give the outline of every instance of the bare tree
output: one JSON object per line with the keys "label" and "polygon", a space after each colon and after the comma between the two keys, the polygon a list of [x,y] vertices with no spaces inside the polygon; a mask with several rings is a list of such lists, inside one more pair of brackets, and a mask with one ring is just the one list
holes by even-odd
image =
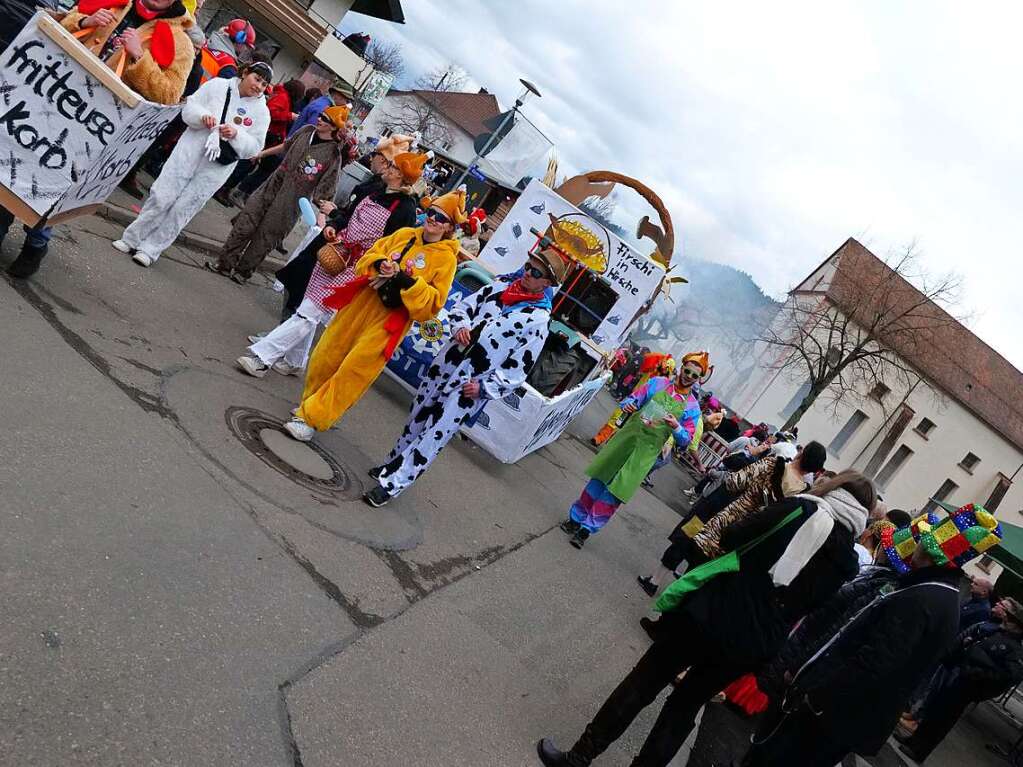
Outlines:
{"label": "bare tree", "polygon": [[773,323],[758,337],[777,358],[769,365],[807,383],[806,395],[781,428],[788,431],[822,395],[835,409],[841,401],[859,402],[871,394],[913,386],[921,378],[911,362],[942,343],[942,329],[960,324],[946,309],[958,304],[961,279],[953,274],[932,277],[918,267],[918,254],[912,244],[882,262],[856,243],[859,249],[842,254],[826,291],[793,292]]}
{"label": "bare tree", "polygon": [[467,74],[453,63],[420,77],[415,84],[415,92],[400,96],[383,114],[384,124],[394,132],[409,134],[418,133],[426,147],[448,148],[452,143],[454,138],[452,129],[443,115],[443,93],[456,92],[467,83]]}
{"label": "bare tree", "polygon": [[393,75],[396,79],[401,77],[405,70],[401,44],[396,42],[388,42],[373,40],[367,48],[364,58],[372,64],[376,70]]}

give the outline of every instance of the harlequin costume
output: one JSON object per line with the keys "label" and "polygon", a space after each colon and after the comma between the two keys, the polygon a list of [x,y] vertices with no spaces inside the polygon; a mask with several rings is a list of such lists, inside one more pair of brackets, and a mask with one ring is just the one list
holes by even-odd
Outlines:
{"label": "harlequin costume", "polygon": [[[196,56],[196,51],[187,31],[196,24],[194,19],[181,2],[176,2],[166,9],[159,11],[149,10],[142,0],[83,0],[62,17],[61,24],[88,46],[98,48],[98,57],[113,62],[115,57],[124,56],[113,49],[113,40],[126,29],[137,28],[142,42],[143,56],[135,62],[126,59],[121,77],[124,82],[145,99],[160,104],[173,105],[180,101]],[[112,10],[116,19],[107,27],[82,29],[80,25],[85,18],[102,9]]]}
{"label": "harlequin costume", "polygon": [[[657,353],[651,352],[644,356],[638,372],[639,376],[633,388],[638,388],[642,386],[655,376],[671,378],[674,371],[674,360],[670,354]],[[623,424],[622,411],[620,407],[614,410],[605,425],[590,441],[596,446],[603,445]]]}
{"label": "harlequin costume", "polygon": [[[437,353],[417,392],[403,432],[382,465],[370,474],[378,479],[381,490],[366,495],[367,503],[378,506],[407,489],[426,471],[464,422],[477,416],[489,401],[504,398],[524,383],[548,336],[551,302],[546,292],[529,293],[522,287],[520,277],[506,281],[498,279],[456,304],[446,315],[452,338]],[[546,264],[552,282],[562,283],[568,271],[568,262],[552,250],[532,254],[532,258]],[[466,397],[461,387],[473,379],[481,385],[478,398]],[[452,337],[460,328],[469,331],[472,342],[464,348]]]}
{"label": "harlequin costume", "polygon": [[[680,448],[686,448],[693,438],[700,415],[700,406],[693,385],[658,376],[637,387],[621,404],[622,408],[632,404],[638,410],[600,451],[585,472],[592,478],[569,511],[569,519],[562,524],[563,531],[573,534],[572,544],[580,548],[588,537],[603,528],[621,505],[632,497],[657,459],[663,446],[670,436]],[[710,371],[709,356],[705,351],[686,355],[682,364],[694,363],[707,375]],[[680,425],[674,430],[662,420],[668,414],[675,416]]]}
{"label": "harlequin costume", "polygon": [[[329,323],[335,311],[325,303],[335,290],[356,279],[355,264],[378,240],[400,229],[410,227],[415,220],[415,201],[406,191],[386,190],[363,197],[347,221],[347,225],[337,233],[336,246],[351,259],[351,266],[334,275],[328,273],[319,262],[315,263],[302,300],[294,314],[249,347],[250,355],[239,358],[238,363],[242,370],[258,377],[264,374],[267,368],[283,361],[286,367],[277,367],[278,372],[292,373],[305,368],[317,329]],[[403,171],[403,180],[412,184],[421,172],[427,156],[406,152],[395,161]],[[322,248],[324,241],[317,237]]]}
{"label": "harlequin costume", "polygon": [[[288,431],[294,437],[308,439],[306,427],[321,431],[328,429],[360,398],[379,375],[388,360],[407,333],[413,321],[424,322],[435,317],[443,307],[452,284],[457,263],[458,240],[450,238],[430,243],[423,241],[423,228],[406,228],[380,240],[360,259],[355,268],[356,279],[336,291],[324,304],[338,311],[316,346],[309,362],[302,402]],[[379,265],[386,258],[398,263],[398,273],[388,282],[399,299],[395,308],[385,305],[382,296],[369,282],[379,274]],[[464,219],[464,189],[430,202],[456,223]]]}
{"label": "harlequin costume", "polygon": [[[250,158],[261,150],[270,119],[263,95],[242,98],[239,91],[240,79],[217,79],[204,83],[186,102],[181,115],[187,129],[179,140],[155,182],[143,207],[135,221],[126,228],[115,248],[134,251],[137,262],[147,266],[156,261],[164,250],[173,243],[182,229],[209,200],[235,167],[236,163],[224,165],[206,158],[206,144],[211,132],[201,121],[210,115],[220,122],[226,103],[227,109],[225,122],[236,128],[236,136],[228,141],[240,159]],[[268,64],[260,63],[255,65],[268,81],[273,77]]]}
{"label": "harlequin costume", "polygon": [[298,202],[303,196],[315,203],[319,199],[333,200],[339,170],[354,158],[354,143],[346,128],[348,109],[344,107],[331,107],[323,112],[338,130],[343,132],[341,137],[323,140],[317,137],[314,126],[306,126],[291,136],[284,144],[282,163],[264,184],[250,196],[237,218],[219,256],[215,270],[225,274],[233,271],[242,279],[248,279],[275,246],[287,236],[299,216]]}

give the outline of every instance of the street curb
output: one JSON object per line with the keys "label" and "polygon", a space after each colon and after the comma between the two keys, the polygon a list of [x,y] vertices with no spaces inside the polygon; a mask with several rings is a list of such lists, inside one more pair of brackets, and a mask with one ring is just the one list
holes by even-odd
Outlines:
{"label": "street curb", "polygon": [[[221,252],[224,243],[184,229],[175,240],[175,244],[212,255]],[[110,221],[125,226],[131,224],[138,215],[133,211],[109,202],[104,202],[95,214]],[[285,265],[286,261],[271,255],[266,257],[256,270],[272,274]]]}

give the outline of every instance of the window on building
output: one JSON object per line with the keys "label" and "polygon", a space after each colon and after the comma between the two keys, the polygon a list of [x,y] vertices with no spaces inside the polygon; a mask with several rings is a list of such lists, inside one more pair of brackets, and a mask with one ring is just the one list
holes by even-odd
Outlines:
{"label": "window on building", "polygon": [[929,437],[930,434],[936,427],[935,423],[924,416],[915,428],[915,430],[920,436]]}
{"label": "window on building", "polygon": [[885,398],[891,391],[889,387],[884,383],[878,382],[869,393],[870,398],[882,403]]}
{"label": "window on building", "polygon": [[984,505],[985,509],[993,513],[997,509],[1004,498],[1011,484],[1011,480],[1003,474],[999,474],[996,486]]}
{"label": "window on building", "polygon": [[809,392],[811,384],[809,381],[803,383],[779,415],[786,420],[794,413]]}
{"label": "window on building", "polygon": [[867,420],[868,416],[860,410],[856,410],[845,424],[836,435],[828,446],[828,451],[833,455],[838,456],[843,448],[862,425]]}
{"label": "window on building", "polygon": [[951,495],[960,487],[950,479],[946,479],[925,506],[922,512],[928,513],[937,509],[939,505],[935,502],[948,500]]}
{"label": "window on building", "polygon": [[880,488],[885,489],[892,478],[913,453],[911,449],[905,445],[901,445],[895,452],[883,467],[875,479],[876,483]]}
{"label": "window on building", "polygon": [[980,458],[971,452],[968,452],[964,458],[960,461],[959,466],[969,473],[972,474],[975,468],[980,462]]}

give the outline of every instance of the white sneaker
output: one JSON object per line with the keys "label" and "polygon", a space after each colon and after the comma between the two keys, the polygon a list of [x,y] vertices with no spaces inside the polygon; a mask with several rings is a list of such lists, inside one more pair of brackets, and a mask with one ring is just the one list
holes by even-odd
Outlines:
{"label": "white sneaker", "polygon": [[132,255],[132,260],[139,265],[145,267],[149,267],[157,260],[143,251],[138,251]]}
{"label": "white sneaker", "polygon": [[247,340],[252,344],[258,343],[260,341],[268,334],[266,333],[258,333],[247,336]]}
{"label": "white sneaker", "polygon": [[292,366],[284,360],[280,360],[272,365],[272,369],[276,372],[284,376],[298,376],[304,369],[300,367]]}
{"label": "white sneaker", "polygon": [[116,250],[123,253],[127,254],[131,254],[133,250],[123,239],[119,239],[111,242],[111,246]]}
{"label": "white sneaker", "polygon": [[236,360],[237,365],[245,372],[253,377],[262,378],[269,371],[269,367],[263,363],[257,358],[252,356],[244,355]]}
{"label": "white sneaker", "polygon": [[287,434],[298,441],[306,442],[310,441],[314,435],[315,430],[301,419],[296,416],[291,420],[283,425]]}

